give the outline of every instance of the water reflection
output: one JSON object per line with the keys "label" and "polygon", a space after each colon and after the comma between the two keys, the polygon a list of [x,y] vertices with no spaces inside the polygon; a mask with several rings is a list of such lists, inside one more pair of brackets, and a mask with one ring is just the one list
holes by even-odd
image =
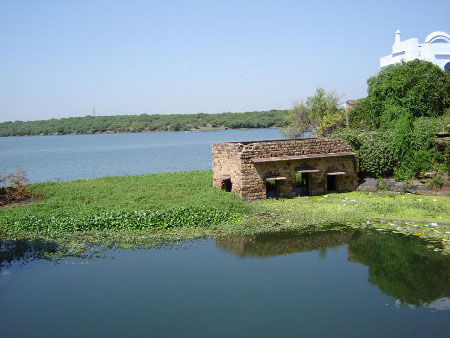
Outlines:
{"label": "water reflection", "polygon": [[351,235],[351,230],[343,231],[332,231],[308,233],[286,232],[271,233],[253,236],[238,236],[217,238],[215,242],[217,246],[229,252],[238,257],[244,257],[248,256],[255,257],[265,257],[282,255],[319,250],[321,257],[326,256],[326,249],[337,247],[347,243]]}
{"label": "water reflection", "polygon": [[59,245],[55,242],[42,239],[26,240],[27,239],[7,240],[0,239],[0,272],[6,267],[7,267],[13,262],[17,262],[22,265],[37,259],[47,259],[57,252]]}
{"label": "water reflection", "polygon": [[[419,239],[398,234],[391,234],[355,232],[351,237],[348,245],[349,261],[360,263],[369,266],[369,282],[379,287],[382,292],[395,298],[400,302],[415,306],[427,305],[431,307],[443,306],[444,298],[450,296],[450,285],[449,281],[450,271],[450,262],[449,258],[438,253],[426,249],[423,242]],[[437,299],[443,300],[432,305]]]}
{"label": "water reflection", "polygon": [[450,309],[450,258],[426,249],[424,242],[417,238],[409,237],[399,234],[391,234],[344,230],[346,231],[330,231],[307,234],[302,234],[290,232],[252,236],[220,238],[216,239],[216,245],[238,257],[265,257],[291,254],[309,251],[318,250],[320,256],[325,256],[328,249],[348,244],[348,261],[366,265],[369,269],[369,282],[377,287],[385,294],[395,298],[397,307],[404,305],[415,307],[425,306],[435,310]]}

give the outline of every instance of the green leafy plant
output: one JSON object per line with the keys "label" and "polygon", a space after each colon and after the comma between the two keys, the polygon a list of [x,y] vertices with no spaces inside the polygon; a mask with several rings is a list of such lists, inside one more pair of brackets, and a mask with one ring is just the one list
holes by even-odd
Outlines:
{"label": "green leafy plant", "polygon": [[359,152],[360,168],[364,174],[380,177],[393,174],[397,180],[407,180],[415,177],[419,177],[422,173],[433,169],[444,173],[448,168],[446,163],[447,157],[435,149],[434,141],[436,132],[445,129],[449,123],[450,99],[450,76],[442,71],[438,66],[426,61],[416,60],[387,67],[368,80],[368,97],[360,100],[349,113],[349,128],[343,131],[334,132],[333,136],[347,139],[353,150]]}
{"label": "green leafy plant", "polygon": [[333,91],[327,91],[319,86],[316,90],[315,95],[307,98],[306,102],[301,102],[295,105],[288,113],[285,118],[288,125],[281,129],[284,134],[291,138],[302,137],[306,132],[312,135],[317,134],[321,136],[329,135],[335,129],[344,125],[344,110],[340,104],[340,97]]}
{"label": "green leafy plant", "polygon": [[426,183],[432,187],[434,187],[441,188],[445,181],[443,176],[439,175],[436,175],[432,177],[430,181],[429,181]]}

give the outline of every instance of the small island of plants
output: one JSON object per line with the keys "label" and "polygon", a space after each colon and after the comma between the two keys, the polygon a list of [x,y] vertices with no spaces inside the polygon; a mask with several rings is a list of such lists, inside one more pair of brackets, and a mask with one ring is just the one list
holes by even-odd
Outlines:
{"label": "small island of plants", "polygon": [[[449,254],[447,244],[450,239],[450,206],[446,197],[406,195],[391,192],[369,193],[356,192],[275,200],[264,200],[248,203],[231,193],[216,189],[212,185],[212,171],[207,171],[186,172],[120,177],[110,177],[66,182],[40,183],[30,186],[35,202],[25,206],[17,205],[0,209],[1,261],[6,262],[16,259],[16,255],[38,254],[42,257],[64,255],[86,255],[94,247],[138,248],[164,244],[185,239],[215,236],[257,234],[290,230],[301,231],[318,231],[338,227],[372,228],[382,231],[391,231],[424,238],[436,244],[432,248]],[[379,218],[412,220],[425,222],[382,222]]]}

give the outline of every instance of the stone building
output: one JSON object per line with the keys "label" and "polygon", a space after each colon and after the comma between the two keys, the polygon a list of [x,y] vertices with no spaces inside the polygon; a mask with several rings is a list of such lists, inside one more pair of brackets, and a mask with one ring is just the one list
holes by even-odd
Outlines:
{"label": "stone building", "polygon": [[215,187],[230,191],[247,200],[263,199],[273,197],[287,198],[305,195],[318,195],[330,192],[350,191],[355,189],[357,185],[358,162],[356,154],[352,152],[346,140],[331,138],[311,138],[309,139],[297,139],[265,141],[215,143],[212,147],[213,169],[213,183]]}

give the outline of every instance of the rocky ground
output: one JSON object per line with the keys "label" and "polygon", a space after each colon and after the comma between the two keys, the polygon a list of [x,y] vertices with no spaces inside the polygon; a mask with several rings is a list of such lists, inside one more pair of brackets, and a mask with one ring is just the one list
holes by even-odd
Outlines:
{"label": "rocky ground", "polygon": [[[357,191],[381,191],[379,190],[395,191],[423,195],[450,196],[450,184],[449,175],[447,174],[426,173],[425,175],[426,179],[422,180],[416,180],[408,182],[398,182],[393,178],[385,178],[381,179],[371,178],[365,178],[362,184],[358,185]],[[442,184],[432,184],[432,178],[438,175],[442,178]]]}

